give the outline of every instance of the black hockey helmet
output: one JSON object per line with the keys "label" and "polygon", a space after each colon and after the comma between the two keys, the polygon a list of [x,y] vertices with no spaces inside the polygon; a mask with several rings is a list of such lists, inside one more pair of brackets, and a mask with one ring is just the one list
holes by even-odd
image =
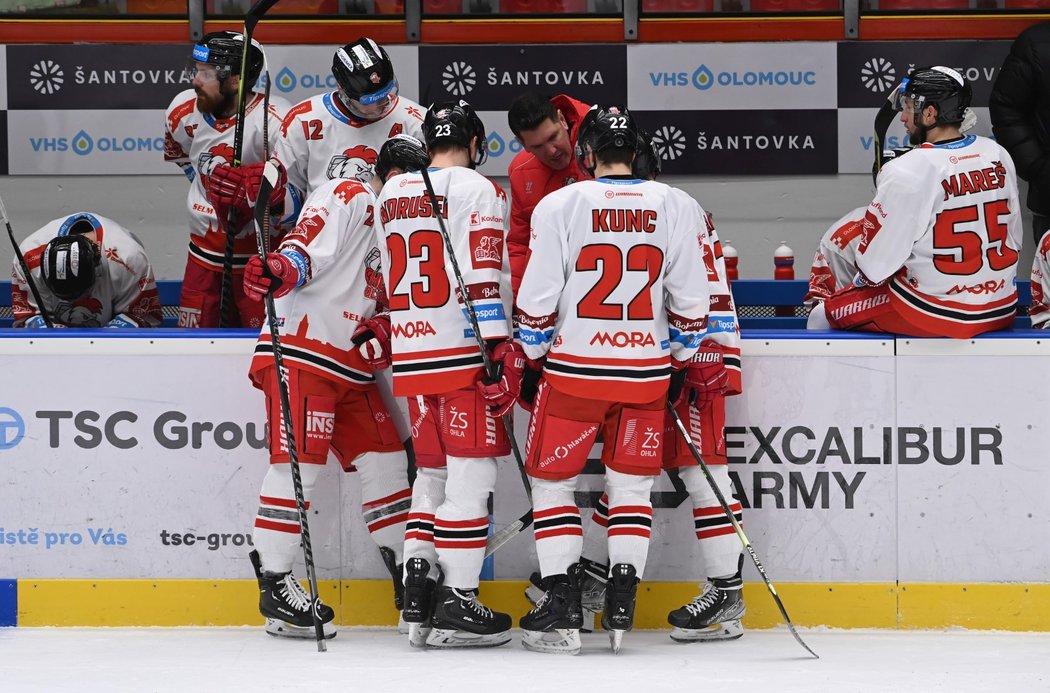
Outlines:
{"label": "black hockey helmet", "polygon": [[472,141],[477,137],[477,151],[474,159],[471,163],[472,168],[482,165],[487,159],[488,147],[485,127],[480,118],[467,101],[460,100],[432,104],[424,119],[423,132],[428,150],[433,151],[437,143],[450,142],[469,150]]}
{"label": "black hockey helmet", "polygon": [[41,261],[41,271],[44,283],[54,295],[63,300],[73,300],[85,294],[95,283],[97,271],[101,261],[99,246],[78,232],[53,238],[46,246]]}
{"label": "black hockey helmet", "polygon": [[392,63],[385,50],[370,38],[363,38],[337,49],[333,59],[332,72],[344,97],[356,101],[366,106],[396,96],[397,86]]}
{"label": "black hockey helmet", "polygon": [[575,149],[576,157],[580,167],[593,174],[593,168],[587,168],[586,160],[589,155],[611,148],[638,150],[639,132],[633,117],[624,105],[601,106],[596,104],[587,113],[578,127]]}
{"label": "black hockey helmet", "polygon": [[375,173],[384,184],[392,169],[399,169],[403,172],[414,172],[422,169],[429,165],[430,160],[423,143],[414,137],[404,134],[399,134],[387,140],[381,148],[375,166]]}
{"label": "black hockey helmet", "polygon": [[[215,65],[217,76],[221,82],[232,75],[241,73],[243,34],[231,31],[219,31],[206,34],[194,47],[191,56],[192,61]],[[255,84],[264,66],[264,55],[260,44],[252,39],[248,55],[245,83],[249,87]]]}
{"label": "black hockey helmet", "polygon": [[654,180],[660,175],[662,163],[659,154],[653,145],[652,136],[647,131],[639,130],[635,159],[632,163],[632,174],[637,178],[645,180]]}
{"label": "black hockey helmet", "polygon": [[937,110],[937,124],[959,124],[963,122],[966,111],[972,101],[972,89],[963,76],[954,69],[942,66],[914,68],[898,87],[893,99],[894,109],[903,112],[905,99],[912,98],[918,125],[918,116],[925,107],[933,105]]}

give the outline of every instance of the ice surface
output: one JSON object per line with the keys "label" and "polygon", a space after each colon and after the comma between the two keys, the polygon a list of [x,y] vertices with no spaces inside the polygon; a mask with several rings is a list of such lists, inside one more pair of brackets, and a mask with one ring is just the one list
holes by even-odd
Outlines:
{"label": "ice surface", "polygon": [[748,631],[740,641],[676,645],[665,631],[636,631],[625,635],[623,652],[613,657],[604,633],[585,635],[581,656],[547,655],[523,651],[517,636],[510,644],[490,650],[422,651],[409,649],[406,638],[391,630],[342,629],[325,654],[317,653],[313,640],[281,640],[265,635],[261,629],[168,629],[0,628],[0,691],[7,693],[79,692],[142,693],[153,691],[207,692],[406,693],[532,693],[591,690],[597,693],[672,691],[676,693],[929,692],[933,691],[1034,693],[1050,691],[1050,633],[891,631],[802,629],[801,635],[822,657],[813,661],[785,630]]}

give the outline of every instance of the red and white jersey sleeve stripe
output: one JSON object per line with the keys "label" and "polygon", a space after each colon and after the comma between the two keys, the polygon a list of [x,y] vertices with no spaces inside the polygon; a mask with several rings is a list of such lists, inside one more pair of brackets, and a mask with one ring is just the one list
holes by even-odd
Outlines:
{"label": "red and white jersey sleeve stripe", "polygon": [[1050,325],[1050,231],[1047,231],[1042,237],[1034,255],[1031,273],[1031,290],[1032,300],[1029,312],[1033,327],[1047,329]]}

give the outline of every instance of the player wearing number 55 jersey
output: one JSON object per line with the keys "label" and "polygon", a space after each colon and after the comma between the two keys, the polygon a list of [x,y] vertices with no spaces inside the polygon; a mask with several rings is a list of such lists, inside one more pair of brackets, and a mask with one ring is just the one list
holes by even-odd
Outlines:
{"label": "player wearing number 55 jersey", "polygon": [[636,179],[630,169],[638,147],[638,133],[632,117],[623,106],[593,107],[580,124],[576,150],[581,166],[596,177],[552,193],[538,203],[532,217],[530,253],[516,302],[520,343],[533,364],[546,358],[527,437],[526,468],[533,481],[535,536],[546,596],[521,622],[524,646],[537,651],[579,652],[582,522],[573,494],[590,448],[602,430],[608,504],[609,579],[602,627],[614,632],[614,650],[619,648],[619,637],[633,626],[634,596],[645,566],[652,521],[650,490],[662,464],[665,409],[672,370],[683,372],[704,337],[710,300],[693,202],[663,183]]}
{"label": "player wearing number 55 jersey", "polygon": [[915,68],[893,94],[915,149],[887,163],[878,176],[876,196],[865,212],[855,260],[859,272],[854,285],[829,297],[814,313],[824,312],[831,327],[922,336],[967,338],[987,331],[1008,328],[1014,320],[1016,302],[1015,273],[1023,233],[1014,165],[1007,151],[990,139],[961,133],[960,128],[971,97],[971,89],[960,74],[947,67]]}

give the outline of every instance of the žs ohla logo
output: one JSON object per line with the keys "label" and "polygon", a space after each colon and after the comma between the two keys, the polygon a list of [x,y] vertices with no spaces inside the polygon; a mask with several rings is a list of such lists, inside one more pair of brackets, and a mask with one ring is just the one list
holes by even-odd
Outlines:
{"label": "\u017es ohla logo", "polygon": [[462,61],[455,61],[446,66],[442,73],[441,78],[442,84],[449,94],[459,97],[470,93],[476,84],[477,78],[476,73],[472,66]]}
{"label": "\u017es ohla logo", "polygon": [[41,94],[50,95],[60,91],[64,82],[64,73],[60,65],[49,59],[44,59],[31,66],[29,73],[29,81],[34,90]]}
{"label": "\u017es ohla logo", "polygon": [[860,71],[860,78],[864,87],[875,93],[883,94],[889,89],[896,84],[896,71],[892,63],[884,58],[874,57],[864,62]]}

